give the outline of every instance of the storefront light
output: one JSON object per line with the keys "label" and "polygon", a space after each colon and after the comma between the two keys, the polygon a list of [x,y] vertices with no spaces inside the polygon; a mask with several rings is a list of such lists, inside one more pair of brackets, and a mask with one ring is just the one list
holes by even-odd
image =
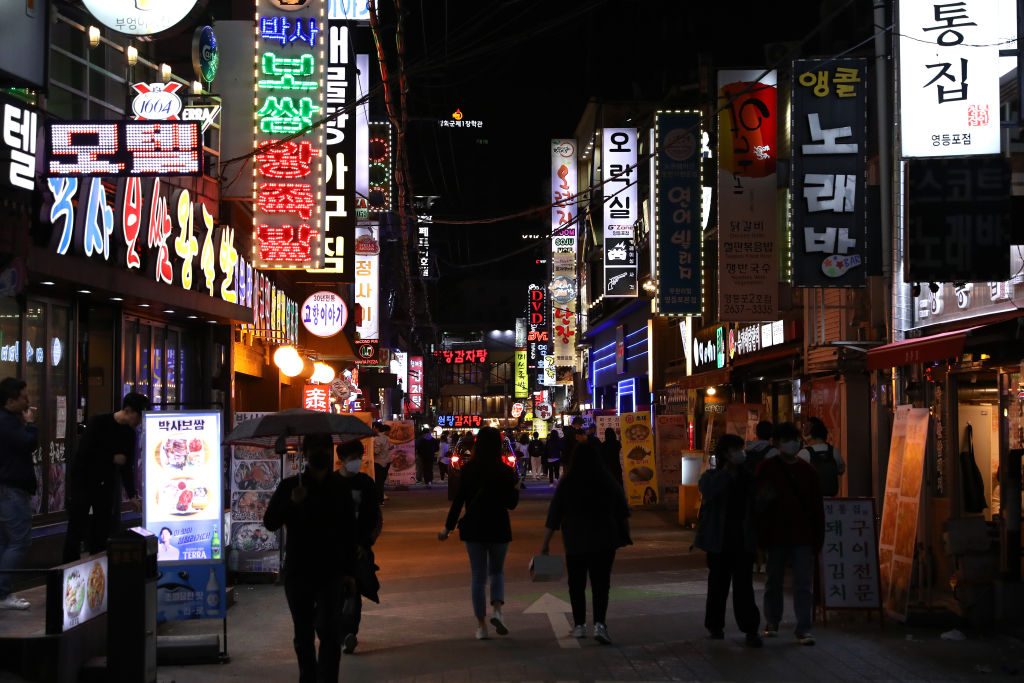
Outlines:
{"label": "storefront light", "polygon": [[274,353],[274,363],[280,369],[282,373],[289,377],[294,377],[301,373],[303,368],[303,362],[294,346],[280,346]]}
{"label": "storefront light", "polygon": [[138,58],[138,50],[133,46],[128,46],[125,50],[126,59],[128,66],[135,66],[137,62]]}
{"label": "storefront light", "polygon": [[709,386],[706,390],[706,394],[710,396],[712,396],[716,395],[717,391],[715,387],[713,386]]}
{"label": "storefront light", "polygon": [[314,382],[325,384],[331,383],[334,379],[336,374],[333,368],[325,363],[317,362],[313,364],[313,373],[311,379]]}
{"label": "storefront light", "polygon": [[42,281],[38,284],[45,286],[53,286],[55,283],[52,281],[47,281]]}
{"label": "storefront light", "polygon": [[115,297],[110,297],[110,300],[113,301],[118,302],[123,301],[123,298],[114,296]]}
{"label": "storefront light", "polygon": [[145,308],[149,308],[150,306],[149,304],[145,303],[141,303],[140,302],[139,307]]}
{"label": "storefront light", "polygon": [[92,293],[91,290],[85,289],[80,289],[79,288],[78,293],[83,294],[90,294]]}
{"label": "storefront light", "polygon": [[100,44],[101,40],[101,34],[99,28],[95,26],[89,26],[87,30],[90,47],[95,48]]}

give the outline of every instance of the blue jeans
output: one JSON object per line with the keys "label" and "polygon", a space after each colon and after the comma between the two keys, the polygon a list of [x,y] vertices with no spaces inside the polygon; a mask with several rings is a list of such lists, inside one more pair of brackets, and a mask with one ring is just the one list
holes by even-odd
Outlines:
{"label": "blue jeans", "polygon": [[503,567],[509,543],[470,542],[465,542],[471,566],[471,591],[474,614],[479,619],[483,619],[486,614],[486,599],[485,588],[488,576],[490,579],[490,595],[492,603],[496,601],[504,603],[504,571]]}
{"label": "blue jeans", "polygon": [[763,602],[765,620],[766,624],[779,625],[783,610],[783,587],[785,570],[788,559],[792,561],[793,573],[792,581],[793,595],[793,606],[796,618],[795,634],[799,636],[810,632],[812,620],[813,598],[813,570],[815,553],[810,545],[786,546],[781,545],[769,548],[767,554],[766,570],[767,574]]}
{"label": "blue jeans", "polygon": [[[19,488],[7,485],[0,485],[0,571],[20,568],[23,559],[29,548],[31,537],[31,520],[30,495]],[[5,599],[12,591],[11,574],[0,573],[0,600]]]}

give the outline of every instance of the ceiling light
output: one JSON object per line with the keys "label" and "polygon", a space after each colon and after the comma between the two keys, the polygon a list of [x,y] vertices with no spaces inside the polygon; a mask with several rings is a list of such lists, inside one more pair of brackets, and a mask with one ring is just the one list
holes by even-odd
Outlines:
{"label": "ceiling light", "polygon": [[706,390],[706,394],[710,396],[714,396],[717,392],[716,388],[713,386],[709,386]]}
{"label": "ceiling light", "polygon": [[52,281],[47,281],[42,281],[38,284],[48,286],[53,286],[55,283]]}
{"label": "ceiling light", "polygon": [[99,28],[95,26],[89,26],[87,30],[90,47],[95,48],[100,44],[101,40],[101,34]]}
{"label": "ceiling light", "polygon": [[189,315],[188,314],[187,319],[197,319],[197,316],[195,315]]}
{"label": "ceiling light", "polygon": [[123,301],[123,298],[114,296],[109,299],[112,301]]}
{"label": "ceiling light", "polygon": [[172,309],[165,309],[164,308],[163,313],[168,314],[173,314],[175,311]]}
{"label": "ceiling light", "polygon": [[150,305],[146,303],[142,303],[138,305],[143,308],[147,308],[151,306]]}
{"label": "ceiling light", "polygon": [[81,294],[90,294],[92,293],[91,290],[85,289],[76,290]]}

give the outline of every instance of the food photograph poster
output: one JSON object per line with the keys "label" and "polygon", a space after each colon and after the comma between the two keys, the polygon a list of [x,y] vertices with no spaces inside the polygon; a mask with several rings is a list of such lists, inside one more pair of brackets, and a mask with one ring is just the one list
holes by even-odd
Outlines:
{"label": "food photograph poster", "polygon": [[[230,482],[231,537],[228,558],[228,570],[249,573],[272,573],[281,569],[280,542],[278,534],[267,530],[263,525],[263,518],[272,493],[283,478],[298,474],[298,453],[290,452],[285,457],[284,471],[282,471],[282,459],[273,449],[232,444],[229,474]],[[235,412],[234,417],[235,427],[248,420],[257,419],[270,413],[258,412]]]}
{"label": "food photograph poster", "polygon": [[145,527],[158,537],[158,562],[209,560],[220,560],[222,540],[221,460],[221,414],[215,411],[159,412],[144,413]]}
{"label": "food photograph poster", "polygon": [[620,416],[624,483],[628,502],[631,506],[651,505],[660,502],[656,470],[656,461],[654,453],[654,443],[650,412],[624,413]]}
{"label": "food photograph poster", "polygon": [[387,483],[391,485],[413,485],[416,479],[415,458],[415,432],[413,420],[387,421],[386,423],[390,428],[387,434],[391,447],[391,467],[388,474]]}

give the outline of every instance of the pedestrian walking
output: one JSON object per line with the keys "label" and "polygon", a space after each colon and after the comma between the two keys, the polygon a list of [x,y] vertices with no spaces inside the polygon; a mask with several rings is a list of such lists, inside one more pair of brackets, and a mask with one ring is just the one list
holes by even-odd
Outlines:
{"label": "pedestrian walking", "polygon": [[[508,635],[508,629],[501,614],[504,601],[504,562],[511,537],[511,525],[508,511],[516,507],[520,498],[516,473],[502,461],[502,435],[496,428],[482,427],[477,434],[472,456],[462,468],[458,487],[443,529],[437,536],[443,542],[457,526],[461,542],[465,543],[471,567],[471,592],[474,614],[478,623],[476,639],[486,639],[488,635],[486,616],[486,583],[490,583],[490,603],[493,609],[490,623],[499,635]],[[464,505],[465,513],[459,518]]]}
{"label": "pedestrian walking", "polygon": [[795,636],[802,645],[814,645],[815,639],[811,633],[813,598],[813,571],[815,554],[821,550],[824,538],[824,515],[822,494],[817,474],[811,465],[796,456],[800,446],[800,432],[793,422],[783,422],[777,427],[776,436],[779,446],[779,456],[765,460],[758,470],[755,486],[755,515],[758,541],[767,552],[767,573],[764,596],[765,636],[773,637],[777,635],[783,609],[783,581],[787,562],[792,564],[793,606],[796,618]]}
{"label": "pedestrian walking", "polygon": [[[356,526],[349,486],[333,468],[334,448],[330,434],[313,434],[305,437],[301,448],[308,464],[301,474],[284,479],[278,486],[267,507],[263,526],[270,531],[286,528],[286,555],[284,571],[284,589],[293,622],[294,635],[293,642],[299,666],[300,683],[333,683],[338,680],[342,643],[342,614],[346,590],[353,590],[356,559]],[[316,649],[314,637],[319,638],[319,653]]]}
{"label": "pedestrian walking", "polygon": [[120,531],[122,487],[134,511],[141,511],[141,502],[136,491],[135,470],[137,430],[142,420],[142,413],[151,407],[148,397],[140,393],[130,392],[124,396],[120,411],[95,415],[89,419],[78,447],[67,468],[67,501],[68,523],[63,550],[63,562],[67,563],[79,558],[83,544],[90,554],[104,551],[109,537]]}
{"label": "pedestrian walking", "polygon": [[755,426],[755,433],[756,439],[747,442],[745,449],[746,457],[743,467],[751,476],[755,476],[758,467],[763,460],[778,455],[778,449],[773,446],[772,439],[775,428],[772,422],[763,419]]}
{"label": "pedestrian walking", "polygon": [[379,420],[374,422],[372,426],[375,432],[373,440],[375,481],[378,498],[378,502],[382,504],[388,498],[385,494],[385,486],[391,464],[393,447],[388,437],[389,426]]}
{"label": "pedestrian walking", "polygon": [[548,436],[546,445],[547,461],[546,466],[549,483],[549,487],[553,488],[555,481],[559,479],[560,473],[560,465],[562,446],[560,435],[557,430],[552,429]]}
{"label": "pedestrian walking", "polygon": [[600,454],[591,444],[584,442],[575,449],[572,462],[559,484],[551,501],[545,525],[546,529],[540,552],[548,555],[550,541],[555,531],[561,529],[574,625],[570,635],[577,638],[586,638],[586,583],[589,574],[592,594],[593,637],[602,644],[611,644],[606,624],[612,566],[617,548],[630,544],[628,521],[629,512],[623,489],[613,478],[601,461]]}
{"label": "pedestrian walking", "polygon": [[798,452],[797,456],[813,466],[818,476],[823,496],[829,497],[839,495],[839,478],[845,473],[846,465],[840,451],[827,441],[828,437],[828,430],[822,420],[812,417],[808,422],[805,447]]}
{"label": "pedestrian walking", "polygon": [[0,382],[0,484],[0,610],[29,610],[30,602],[12,593],[12,577],[3,571],[19,569],[30,545],[32,512],[29,500],[38,488],[31,454],[38,448],[38,433],[35,423],[35,410],[30,408],[26,381],[9,377]]}
{"label": "pedestrian walking", "polygon": [[544,443],[540,440],[539,433],[534,431],[528,447],[528,451],[530,459],[530,470],[534,478],[541,477],[544,473],[542,460],[545,447]]}
{"label": "pedestrian walking", "polygon": [[375,602],[379,602],[377,595],[379,589],[372,547],[379,536],[382,526],[382,518],[374,482],[370,477],[361,471],[364,448],[359,440],[336,446],[336,451],[340,465],[338,472],[347,484],[352,501],[352,508],[355,518],[356,560],[354,577],[355,585],[346,587],[346,593],[342,609],[343,654],[352,654],[357,646],[363,595]]}
{"label": "pedestrian walking", "polygon": [[443,432],[440,439],[438,465],[440,480],[444,482],[447,476],[451,460],[450,453],[452,446],[451,435],[447,432]]}
{"label": "pedestrian walking", "polygon": [[426,484],[429,489],[432,485],[435,460],[435,454],[440,449],[437,442],[429,429],[423,429],[414,446],[416,462],[418,473],[418,480]]}
{"label": "pedestrian walking", "polygon": [[600,451],[602,463],[620,486],[624,486],[622,465],[620,457],[621,449],[621,442],[618,440],[614,429],[609,427],[605,432],[605,440],[600,445]]}
{"label": "pedestrian walking", "polygon": [[525,481],[530,461],[529,450],[530,438],[524,433],[515,441],[513,447],[516,457],[516,467],[520,482],[520,489],[526,489]]}
{"label": "pedestrian walking", "polygon": [[718,440],[715,452],[717,467],[703,473],[698,484],[702,499],[700,521],[694,545],[707,553],[708,583],[704,624],[712,639],[724,639],[726,603],[731,583],[733,596],[733,610],[737,625],[746,636],[746,645],[760,648],[763,643],[759,633],[760,617],[754,594],[752,573],[756,543],[753,519],[754,478],[744,466],[746,455],[742,438],[734,434],[725,434]]}

